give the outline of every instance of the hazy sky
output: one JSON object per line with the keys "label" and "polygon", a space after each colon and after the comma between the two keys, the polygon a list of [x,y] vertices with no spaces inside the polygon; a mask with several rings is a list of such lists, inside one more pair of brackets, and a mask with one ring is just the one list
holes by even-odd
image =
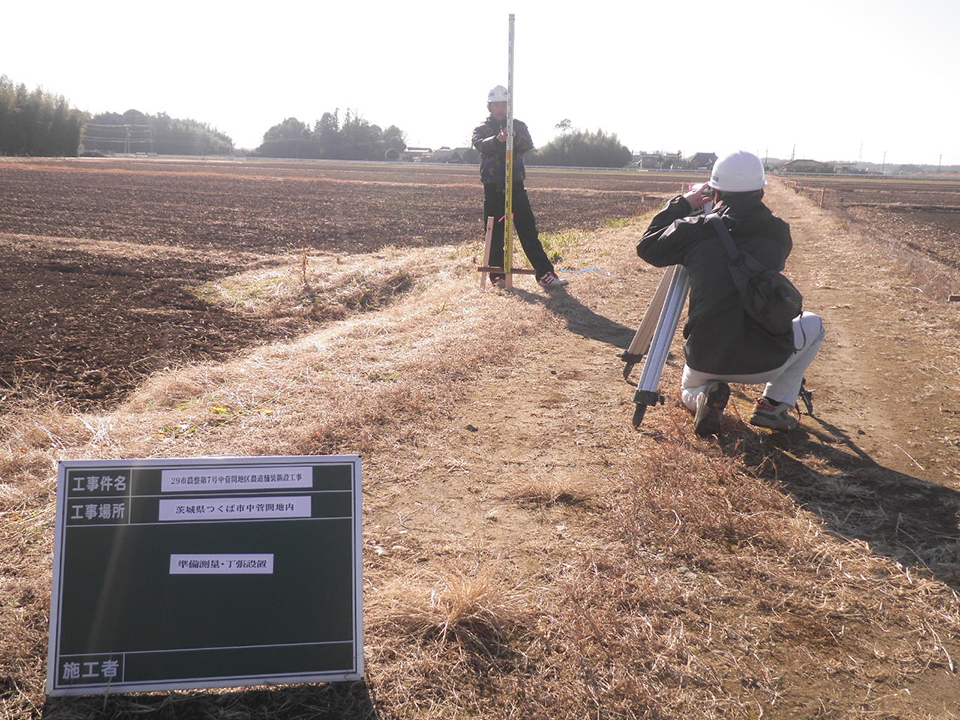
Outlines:
{"label": "hazy sky", "polygon": [[486,93],[494,84],[507,84],[508,14],[516,15],[515,114],[529,124],[535,142],[542,145],[556,135],[555,124],[568,117],[577,128],[615,132],[630,149],[692,152],[742,148],[776,157],[815,158],[899,162],[960,164],[960,96],[958,92],[960,3],[956,0],[808,0],[786,3],[769,0],[730,0],[720,3],[639,2],[578,4],[572,11],[553,1],[361,3],[276,0],[254,4],[204,0],[155,2],[84,2],[18,2],[3,9],[5,31],[0,46],[0,75],[67,97],[73,105],[91,112],[137,110],[202,120],[230,135],[238,147],[256,147],[269,127],[292,115],[310,125],[326,111],[352,109],[381,128],[395,123],[407,133],[408,144],[433,147],[467,145],[472,128],[484,119]]}

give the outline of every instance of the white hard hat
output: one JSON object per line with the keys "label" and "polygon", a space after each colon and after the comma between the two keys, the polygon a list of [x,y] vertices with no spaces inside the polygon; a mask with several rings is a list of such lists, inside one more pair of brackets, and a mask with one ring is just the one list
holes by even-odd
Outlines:
{"label": "white hard hat", "polygon": [[508,101],[509,94],[507,88],[501,85],[498,85],[489,91],[487,101],[488,103],[495,102],[504,102]]}
{"label": "white hard hat", "polygon": [[736,151],[719,159],[714,163],[708,185],[713,188],[721,191],[738,192],[747,192],[762,189],[766,184],[762,161],[755,155],[746,151]]}

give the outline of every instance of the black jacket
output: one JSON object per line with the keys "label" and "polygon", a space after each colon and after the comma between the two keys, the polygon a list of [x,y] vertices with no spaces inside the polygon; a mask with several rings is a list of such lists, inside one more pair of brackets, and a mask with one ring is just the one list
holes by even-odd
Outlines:
{"label": "black jacket", "polygon": [[[765,372],[781,366],[794,350],[793,331],[773,337],[757,325],[743,310],[738,292],[728,269],[728,256],[719,237],[703,216],[686,217],[691,213],[690,203],[678,195],[654,219],[637,247],[638,255],[653,266],[662,267],[680,264],[688,270],[690,278],[690,298],[688,319],[684,327],[686,363],[694,370],[721,375],[738,375]],[[792,248],[789,225],[772,214],[759,197],[740,197],[726,202],[719,210],[736,244],[770,269],[781,271]]]}
{"label": "black jacket", "polygon": [[[482,183],[504,188],[506,184],[506,142],[500,142],[497,138],[501,129],[506,128],[506,120],[499,122],[491,114],[485,122],[474,129],[472,137],[472,144],[481,154],[480,170]],[[522,156],[534,147],[526,124],[514,118],[513,124],[514,134],[514,182],[521,185],[525,179],[525,169]]]}

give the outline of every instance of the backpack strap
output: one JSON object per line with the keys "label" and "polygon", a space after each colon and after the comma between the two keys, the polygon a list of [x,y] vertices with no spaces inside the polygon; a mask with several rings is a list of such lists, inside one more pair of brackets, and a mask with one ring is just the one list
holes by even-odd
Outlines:
{"label": "backpack strap", "polygon": [[751,274],[760,272],[769,271],[769,269],[749,254],[741,250],[735,243],[727,227],[718,214],[707,215],[708,219],[720,238],[730,259],[729,264],[731,268],[731,273],[735,275],[734,279],[737,283],[736,272],[740,271],[743,275],[745,283]]}
{"label": "backpack strap", "polygon": [[706,217],[717,233],[730,259],[728,265],[732,279],[742,297],[747,296],[750,273],[746,266],[747,259],[744,253],[737,248],[728,229],[718,214],[711,214]]}

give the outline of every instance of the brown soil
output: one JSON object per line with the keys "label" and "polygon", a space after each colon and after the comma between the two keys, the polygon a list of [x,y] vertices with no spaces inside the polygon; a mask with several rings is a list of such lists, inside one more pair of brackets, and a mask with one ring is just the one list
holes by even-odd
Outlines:
{"label": "brown soil", "polygon": [[[786,269],[804,293],[807,308],[823,316],[829,336],[807,379],[815,394],[815,413],[789,434],[756,433],[744,423],[757,388],[737,387],[719,440],[696,440],[675,395],[682,360],[670,357],[662,385],[668,404],[649,410],[641,433],[630,428],[633,387],[624,383],[616,354],[627,345],[660,276],[632,254],[642,225],[600,232],[597,262],[609,272],[574,275],[568,292],[545,293],[523,278],[514,292],[476,297],[473,273],[463,272],[450,299],[429,298],[439,324],[461,303],[473,322],[502,312],[510,335],[498,341],[494,331],[458,372],[438,380],[430,372],[391,392],[391,379],[417,373],[416,359],[382,372],[370,346],[355,360],[378,385],[369,397],[397,397],[411,405],[393,427],[388,419],[328,430],[320,418],[306,423],[296,452],[363,451],[365,479],[364,573],[368,628],[368,678],[362,688],[225,695],[213,709],[165,700],[51,702],[42,712],[47,718],[117,716],[152,708],[183,718],[232,712],[278,717],[576,717],[953,718],[960,701],[953,658],[960,658],[956,637],[937,635],[953,621],[941,619],[912,623],[906,605],[942,602],[942,618],[955,617],[960,579],[960,469],[960,355],[958,307],[927,297],[905,269],[844,220],[773,183],[767,196],[772,209],[791,224],[795,249]],[[487,581],[485,601],[506,621],[502,635],[473,655],[468,642],[443,646],[403,625],[393,594],[398,587],[427,606],[448,589],[451,569]],[[424,309],[398,307],[376,327],[354,329],[353,346]],[[34,600],[21,598],[16,611],[41,616]],[[756,477],[741,477],[734,468],[744,457]],[[244,265],[236,258],[221,258],[221,273]],[[9,689],[11,704],[38,691]],[[212,439],[196,451],[222,452]],[[180,446],[158,446],[160,454],[184,451]]]}
{"label": "brown soil", "polygon": [[[408,247],[449,245],[476,240],[482,195],[475,168],[421,168],[321,163],[250,163],[170,161],[41,161],[0,161],[0,293],[0,409],[42,392],[86,408],[118,401],[151,372],[190,360],[217,358],[317,326],[307,306],[278,322],[231,313],[199,299],[193,291],[198,285],[251,268],[293,262],[290,255],[357,254],[392,245]],[[682,180],[652,181],[634,174],[599,175],[596,183],[570,173],[533,171],[528,186],[544,231],[597,228],[610,218],[627,217],[659,201],[658,188],[666,184],[678,188]]]}

